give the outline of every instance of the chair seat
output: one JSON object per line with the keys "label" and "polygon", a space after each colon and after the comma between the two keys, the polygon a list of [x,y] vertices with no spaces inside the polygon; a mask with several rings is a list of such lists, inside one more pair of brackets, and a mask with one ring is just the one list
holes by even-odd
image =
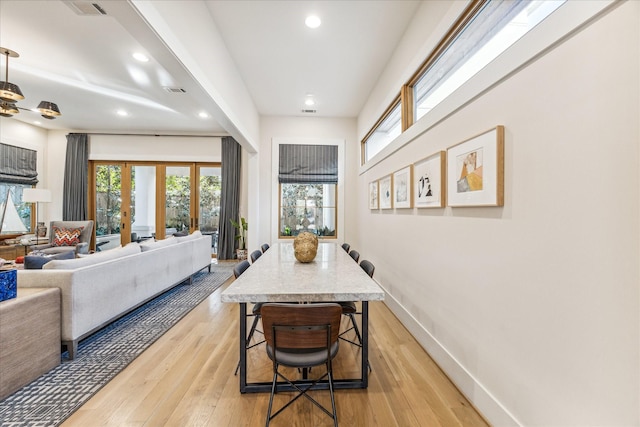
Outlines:
{"label": "chair seat", "polygon": [[[292,349],[285,351],[281,349],[276,352],[277,362],[282,365],[292,367],[314,367],[326,363],[327,348],[322,348],[315,350],[302,350]],[[335,357],[338,351],[339,345],[339,341],[336,341],[332,346],[330,350],[331,360]],[[271,360],[273,360],[273,348],[267,344],[267,353]]]}
{"label": "chair seat", "polygon": [[342,309],[342,313],[345,314],[354,314],[357,312],[357,308],[355,302],[350,301],[348,302],[339,302],[340,305]]}

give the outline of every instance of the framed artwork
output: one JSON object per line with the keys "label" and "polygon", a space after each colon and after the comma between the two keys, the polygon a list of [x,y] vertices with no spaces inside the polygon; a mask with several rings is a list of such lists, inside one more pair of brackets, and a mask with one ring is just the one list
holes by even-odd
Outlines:
{"label": "framed artwork", "polygon": [[407,208],[413,208],[412,191],[413,187],[412,186],[413,167],[410,165],[398,171],[393,174],[393,204],[396,209]]}
{"label": "framed artwork", "polygon": [[379,201],[380,209],[393,209],[393,175],[389,175],[384,177],[379,180]]}
{"label": "framed artwork", "polygon": [[446,151],[441,151],[414,164],[413,175],[413,184],[414,206],[418,208],[441,208],[445,206],[446,195],[445,191],[446,187],[446,180],[445,176],[446,168]]}
{"label": "framed artwork", "polygon": [[447,205],[453,207],[476,206],[504,206],[504,126],[497,127],[447,149]]}
{"label": "framed artwork", "polygon": [[369,183],[369,209],[379,209],[379,194],[378,181],[374,181],[374,182]]}

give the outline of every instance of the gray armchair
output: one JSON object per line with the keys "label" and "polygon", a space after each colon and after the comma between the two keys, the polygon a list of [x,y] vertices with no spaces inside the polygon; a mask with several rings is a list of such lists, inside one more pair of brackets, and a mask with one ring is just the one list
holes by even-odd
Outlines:
{"label": "gray armchair", "polygon": [[[88,254],[90,241],[92,236],[94,223],[91,219],[86,221],[51,221],[49,232],[49,243],[45,244],[32,246],[32,251],[40,251],[49,254],[57,254],[62,252],[73,251],[77,254]],[[78,237],[79,243],[75,245],[62,244],[61,240],[57,239],[60,233],[56,233],[56,229],[63,230],[77,229],[83,227]]]}

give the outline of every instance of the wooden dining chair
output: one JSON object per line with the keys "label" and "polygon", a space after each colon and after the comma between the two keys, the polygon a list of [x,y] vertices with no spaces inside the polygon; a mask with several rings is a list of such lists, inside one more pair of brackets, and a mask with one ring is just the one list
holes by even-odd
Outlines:
{"label": "wooden dining chair", "polygon": [[[339,344],[338,338],[342,308],[334,303],[299,304],[265,303],[262,307],[262,318],[266,342],[267,355],[273,361],[273,375],[271,392],[265,426],[269,426],[271,420],[303,395],[333,419],[335,427],[338,425],[333,385],[332,359],[338,354]],[[299,393],[273,414],[272,413],[274,396],[277,391],[279,379],[295,389]],[[331,413],[315,399],[309,395],[308,391],[316,389],[317,384],[325,387],[325,378],[328,383],[332,407]],[[305,384],[297,384],[282,373],[279,367],[290,367],[302,369]],[[307,381],[306,377],[311,367],[326,365],[326,372],[315,379]]]}
{"label": "wooden dining chair", "polygon": [[262,256],[263,252],[260,250],[254,250],[250,255],[251,263],[255,263],[256,260]]}
{"label": "wooden dining chair", "polygon": [[270,247],[269,244],[266,243],[261,246],[261,249],[264,254]]}
{"label": "wooden dining chair", "polygon": [[[252,348],[265,342],[264,339],[251,345],[251,340],[255,332],[261,332],[257,330],[257,326],[260,319],[260,313],[263,303],[259,302],[253,305],[251,314],[247,314],[247,317],[253,317],[253,321],[246,342],[246,349]],[[243,260],[236,265],[233,269],[234,278],[236,279],[250,267],[250,263],[246,260]],[[240,366],[240,362],[238,362],[234,375],[237,375]]]}

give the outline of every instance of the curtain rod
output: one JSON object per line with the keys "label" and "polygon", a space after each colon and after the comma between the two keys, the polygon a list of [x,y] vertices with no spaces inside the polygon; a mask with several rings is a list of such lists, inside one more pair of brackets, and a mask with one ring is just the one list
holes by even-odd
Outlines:
{"label": "curtain rod", "polygon": [[227,134],[213,135],[190,135],[168,134],[136,134],[118,133],[82,132],[73,132],[68,134],[71,135],[85,134],[91,136],[91,135],[112,136],[142,136],[165,137],[196,137],[200,138],[221,137],[231,136]]}

